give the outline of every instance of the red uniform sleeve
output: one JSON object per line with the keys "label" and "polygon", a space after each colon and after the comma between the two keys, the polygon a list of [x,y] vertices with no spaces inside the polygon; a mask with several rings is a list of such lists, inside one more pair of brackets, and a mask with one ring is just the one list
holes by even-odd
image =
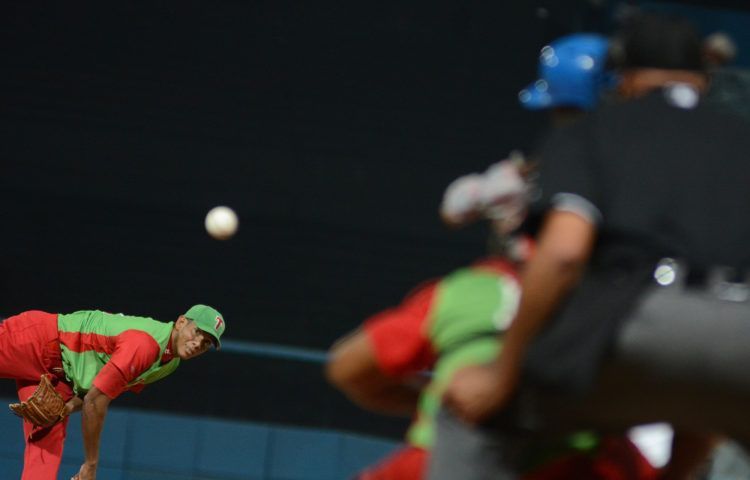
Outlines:
{"label": "red uniform sleeve", "polygon": [[140,394],[146,386],[145,384],[141,383],[128,387],[127,391],[133,392],[137,394]]}
{"label": "red uniform sleeve", "polygon": [[[93,385],[110,398],[114,399],[127,389],[127,385],[148,369],[158,359],[160,352],[160,348],[157,342],[147,333],[137,330],[128,330],[118,335],[115,350],[110,359],[93,380]],[[143,389],[143,385],[137,385],[129,388],[137,393]]]}
{"label": "red uniform sleeve", "polygon": [[371,317],[365,321],[363,328],[373,347],[378,365],[385,374],[398,377],[405,376],[430,368],[434,364],[436,356],[428,334],[428,321],[431,307],[437,284],[434,282],[419,289],[413,294],[408,297],[397,307],[383,311]]}

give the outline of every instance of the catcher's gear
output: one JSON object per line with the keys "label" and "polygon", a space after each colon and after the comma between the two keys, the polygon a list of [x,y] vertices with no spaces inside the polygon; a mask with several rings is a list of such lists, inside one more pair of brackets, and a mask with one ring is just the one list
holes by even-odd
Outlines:
{"label": "catcher's gear", "polygon": [[45,374],[40,377],[40,384],[28,400],[18,403],[8,404],[11,411],[20,417],[39,427],[49,427],[62,420],[65,416],[65,402],[61,396],[54,388],[50,380],[50,375]]}

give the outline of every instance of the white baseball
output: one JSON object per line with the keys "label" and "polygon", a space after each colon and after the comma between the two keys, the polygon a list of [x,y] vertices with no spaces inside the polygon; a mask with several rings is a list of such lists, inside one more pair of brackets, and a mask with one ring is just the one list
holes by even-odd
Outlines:
{"label": "white baseball", "polygon": [[237,231],[239,221],[237,215],[231,208],[224,206],[218,206],[211,209],[206,216],[205,221],[205,227],[208,233],[214,238],[220,240],[226,240],[232,237]]}

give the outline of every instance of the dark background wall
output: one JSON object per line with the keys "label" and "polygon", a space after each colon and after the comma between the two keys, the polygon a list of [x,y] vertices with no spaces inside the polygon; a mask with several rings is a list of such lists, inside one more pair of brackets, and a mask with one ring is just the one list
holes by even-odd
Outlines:
{"label": "dark background wall", "polygon": [[[459,174],[483,169],[515,148],[529,148],[544,120],[519,108],[515,94],[535,77],[537,51],[548,39],[571,30],[601,27],[603,11],[581,1],[536,2],[428,1],[317,1],[163,0],[110,3],[3,2],[0,12],[0,132],[0,314],[7,316],[29,308],[60,312],[96,308],[172,320],[194,303],[212,303],[227,316],[227,338],[323,348],[377,310],[396,303],[416,282],[445,273],[482,253],[484,232],[480,226],[460,233],[444,231],[435,214],[444,186]],[[318,424],[394,432],[401,426],[359,413],[323,384],[319,365],[219,353],[196,361],[142,395],[122,398],[126,405],[304,424]],[[241,220],[238,236],[224,243],[210,239],[202,228],[206,210],[221,203],[235,208]],[[218,398],[232,398],[221,409]]]}
{"label": "dark background wall", "polygon": [[[227,316],[230,337],[322,347],[377,308],[396,301],[412,283],[463,263],[481,250],[480,234],[450,235],[441,228],[435,213],[444,186],[456,175],[488,164],[531,140],[536,119],[517,107],[516,92],[534,78],[536,53],[544,40],[533,9],[521,2],[361,2],[160,1],[105,5],[14,4],[3,6],[3,134],[2,192],[5,197],[2,261],[2,310],[7,313],[33,307],[62,311],[95,307],[171,319],[195,301],[216,304]],[[238,236],[225,244],[209,239],[201,226],[206,210],[220,203],[236,208],[242,221]]]}
{"label": "dark background wall", "polygon": [[[172,1],[77,4],[7,2],[1,7],[0,38],[2,45],[0,175],[2,226],[0,241],[0,314],[10,315],[30,308],[61,312],[93,308],[172,320],[195,302],[213,304],[227,316],[227,338],[324,348],[375,311],[396,303],[416,282],[444,273],[482,253],[483,229],[451,234],[442,228],[435,213],[444,187],[454,176],[483,167],[531,141],[540,119],[519,109],[515,93],[535,77],[536,54],[544,41],[544,28],[527,2],[418,1],[414,2]],[[124,395],[119,404],[295,423],[363,427],[372,422],[323,384],[319,365],[220,353],[186,364],[176,375],[138,396]],[[202,227],[206,210],[221,203],[235,208],[241,220],[238,236],[224,243],[211,239]]]}

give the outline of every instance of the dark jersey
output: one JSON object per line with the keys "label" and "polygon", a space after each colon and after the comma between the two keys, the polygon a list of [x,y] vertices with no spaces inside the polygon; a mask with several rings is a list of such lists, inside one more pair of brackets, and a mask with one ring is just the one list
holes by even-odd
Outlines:
{"label": "dark jersey", "polygon": [[606,107],[571,126],[560,130],[544,147],[540,160],[541,202],[548,207],[575,210],[597,223],[600,234],[599,246],[621,243],[639,247],[657,256],[679,257],[695,265],[720,265],[747,268],[750,263],[750,223],[746,214],[750,203],[750,130],[744,120],[700,104],[694,90],[685,85],[678,84],[654,92],[642,98]]}

